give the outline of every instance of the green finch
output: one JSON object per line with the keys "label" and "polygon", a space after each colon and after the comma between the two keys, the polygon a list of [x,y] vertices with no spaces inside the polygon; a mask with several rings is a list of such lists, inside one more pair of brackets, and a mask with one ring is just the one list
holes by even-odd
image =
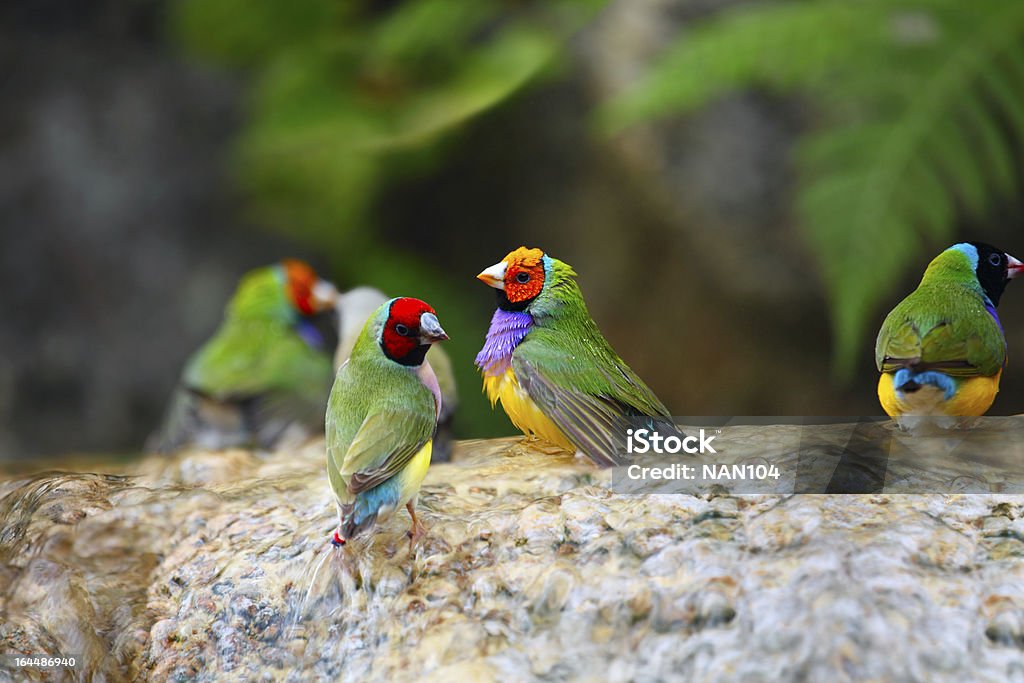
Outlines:
{"label": "green finch", "polygon": [[678,434],[665,406],[609,345],[590,316],[571,266],[535,248],[520,247],[476,277],[496,290],[498,308],[493,315],[484,346],[474,361],[483,375],[484,389],[493,404],[500,401],[511,422],[528,436],[536,436],[569,450],[581,452],[602,467],[619,464],[627,421],[641,420],[666,436]]}
{"label": "green finch", "polygon": [[384,302],[365,323],[347,361],[339,368],[328,402],[326,422],[327,470],[339,513],[339,525],[331,543],[337,546],[366,531],[404,505],[410,514],[412,544],[425,532],[415,513],[416,497],[431,460],[432,440],[442,408],[442,396],[435,373],[424,359],[432,344],[448,338],[431,306],[417,299],[402,297]]}
{"label": "green finch", "polygon": [[[335,366],[340,367],[349,357],[366,321],[389,297],[373,287],[361,286],[338,295],[336,306],[339,326],[339,341],[335,355]],[[442,347],[438,347],[430,354],[430,358],[427,362],[432,368],[437,378],[443,398],[437,432],[434,436],[432,458],[433,462],[450,461],[453,442],[452,420],[458,404],[457,388],[449,357]]]}
{"label": "green finch", "polygon": [[1001,374],[1007,360],[1007,345],[996,307],[1009,280],[1024,272],[1024,264],[1001,250],[983,243],[969,242],[954,245],[941,253],[929,264],[917,289],[897,305],[885,319],[876,341],[876,364],[881,374],[877,392],[882,406],[889,415],[898,419],[904,416],[981,416],[989,409],[998,391]]}
{"label": "green finch", "polygon": [[298,260],[288,260],[251,271],[243,277],[214,336],[189,358],[162,425],[146,444],[150,451],[168,452],[189,445],[215,449],[251,445],[270,449],[285,433],[313,434],[323,427],[323,414],[333,375],[332,355],[336,345],[335,301],[337,293],[333,285],[317,276],[312,267]]}

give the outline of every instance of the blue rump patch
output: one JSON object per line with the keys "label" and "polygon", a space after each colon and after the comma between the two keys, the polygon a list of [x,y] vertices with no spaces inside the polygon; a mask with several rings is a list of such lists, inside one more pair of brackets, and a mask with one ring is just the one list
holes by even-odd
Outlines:
{"label": "blue rump patch", "polygon": [[376,516],[381,507],[390,507],[395,506],[401,496],[401,485],[400,476],[394,476],[380,484],[366,491],[357,494],[354,511],[354,518],[357,524],[361,524],[369,518]]}
{"label": "blue rump patch", "polygon": [[935,371],[926,371],[916,373],[908,368],[902,368],[894,374],[894,385],[897,391],[902,392],[903,387],[910,382],[914,382],[920,385],[928,384],[936,387],[944,391],[944,399],[949,400],[955,395],[957,387],[955,380],[943,373]]}

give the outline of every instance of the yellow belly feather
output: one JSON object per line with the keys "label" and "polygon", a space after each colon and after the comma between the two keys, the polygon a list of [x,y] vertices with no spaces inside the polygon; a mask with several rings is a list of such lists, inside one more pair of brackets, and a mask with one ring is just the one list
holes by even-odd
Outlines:
{"label": "yellow belly feather", "polygon": [[533,401],[515,377],[510,367],[503,374],[492,376],[485,376],[483,381],[485,391],[493,406],[499,400],[510,421],[527,436],[536,436],[570,451],[575,451],[576,447]]}
{"label": "yellow belly feather", "polygon": [[936,416],[980,416],[985,414],[992,404],[998,392],[1001,370],[996,375],[972,377],[960,380],[957,391],[951,399],[945,400],[943,391],[933,386],[927,385],[912,393],[900,396],[896,393],[892,373],[882,373],[878,386],[878,397],[885,412],[892,417],[907,415]]}
{"label": "yellow belly feather", "polygon": [[432,447],[432,440],[428,440],[425,444],[409,462],[398,475],[401,479],[400,497],[396,507],[401,507],[415,499],[428,470],[431,461]]}

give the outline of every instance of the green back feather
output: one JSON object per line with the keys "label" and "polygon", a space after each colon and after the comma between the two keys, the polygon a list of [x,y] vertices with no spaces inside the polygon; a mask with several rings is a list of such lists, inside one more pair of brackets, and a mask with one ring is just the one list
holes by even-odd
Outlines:
{"label": "green back feather", "polygon": [[351,501],[356,494],[380,483],[400,472],[431,437],[436,425],[436,408],[434,396],[418,377],[416,368],[403,366],[388,359],[380,348],[379,339],[391,301],[384,304],[367,320],[347,362],[339,368],[328,404],[326,429],[329,477],[336,494],[342,501]]}
{"label": "green back feather", "polygon": [[515,351],[515,357],[533,363],[553,382],[583,393],[610,398],[628,405],[647,415],[669,415],[668,410],[646,385],[615,352],[599,330],[588,310],[571,266],[545,255],[546,282],[542,291],[528,309],[534,320],[534,327]]}
{"label": "green back feather", "polygon": [[897,305],[885,319],[876,342],[876,365],[880,371],[891,372],[903,367],[936,368],[952,376],[964,377],[995,374],[1005,363],[1007,350],[1004,336],[995,319],[986,308],[987,299],[975,273],[975,266],[964,252],[951,247],[935,258],[929,265],[917,289]]}
{"label": "green back feather", "polygon": [[544,256],[545,282],[540,294],[526,309],[533,318],[533,326],[512,354],[512,368],[517,380],[531,398],[573,444],[598,464],[608,466],[617,464],[622,441],[621,437],[628,418],[647,416],[661,429],[675,431],[667,409],[646,385],[613,350],[598,329],[588,311],[570,266],[548,256]]}
{"label": "green back feather", "polygon": [[287,278],[284,268],[279,264],[253,270],[243,276],[233,297],[226,309],[226,320],[231,321],[247,320],[264,322],[274,320],[290,324],[296,321],[299,315],[289,301],[287,293]]}

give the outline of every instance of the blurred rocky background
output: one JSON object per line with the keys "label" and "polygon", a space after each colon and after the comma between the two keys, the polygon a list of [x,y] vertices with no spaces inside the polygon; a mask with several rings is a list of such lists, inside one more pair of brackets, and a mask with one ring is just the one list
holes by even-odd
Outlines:
{"label": "blurred rocky background", "polygon": [[[1024,10],[1016,3],[987,3],[964,11],[946,0],[799,3],[680,0],[485,2],[463,0],[255,3],[239,0],[9,0],[0,9],[0,272],[0,459],[89,450],[131,454],[157,421],[185,357],[212,331],[240,274],[288,254],[308,259],[343,287],[364,283],[433,302],[445,323],[464,398],[456,430],[465,437],[512,433],[479,393],[472,363],[493,308],[493,296],[472,277],[519,244],[537,245],[575,266],[593,315],[618,351],[677,414],[877,414],[872,338],[886,311],[911,289],[931,256],[956,239],[984,239],[1021,256],[1020,132],[1024,129]],[[1024,348],[1024,294],[1011,285],[1001,307],[1012,358],[993,414],[1024,413],[1024,373],[1013,349]]]}

